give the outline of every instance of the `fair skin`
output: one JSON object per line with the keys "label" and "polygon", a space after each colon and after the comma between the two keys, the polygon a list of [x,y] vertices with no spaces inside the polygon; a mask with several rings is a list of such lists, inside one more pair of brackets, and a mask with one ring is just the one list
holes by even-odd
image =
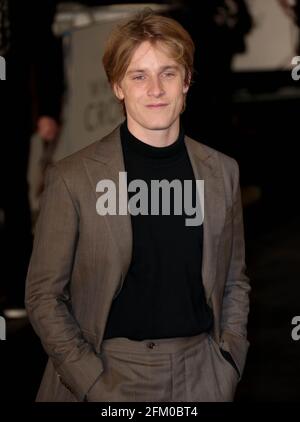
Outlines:
{"label": "fair skin", "polygon": [[145,41],[138,47],[134,53],[124,76],[120,83],[113,86],[115,94],[119,100],[124,100],[126,110],[128,129],[135,137],[148,144],[157,147],[162,147],[167,146],[175,142],[178,136],[180,127],[180,114],[183,108],[184,99],[189,87],[184,81],[185,77],[185,71],[183,66],[179,64],[167,54],[166,48],[159,43],[153,46],[150,42]]}
{"label": "fair skin", "polygon": [[59,133],[59,126],[55,119],[49,116],[40,116],[37,122],[37,132],[38,134],[44,141],[49,142],[53,142],[57,137]]}

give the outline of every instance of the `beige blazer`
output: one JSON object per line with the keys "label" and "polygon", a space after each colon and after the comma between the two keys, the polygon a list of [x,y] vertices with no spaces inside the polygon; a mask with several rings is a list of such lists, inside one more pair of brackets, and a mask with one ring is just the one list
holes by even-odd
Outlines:
{"label": "beige blazer", "polygon": [[[113,300],[120,291],[131,261],[132,237],[130,215],[115,215],[99,216],[96,211],[96,201],[98,197],[96,186],[100,179],[110,179],[118,183],[119,171],[125,171],[119,130],[118,126],[111,134],[52,166],[47,172],[46,183],[35,233],[34,245],[26,283],[26,306],[31,323],[40,338],[49,358],[37,399],[43,401],[81,401],[102,372],[101,345],[108,314]],[[243,221],[240,195],[238,166],[234,160],[186,136],[185,141],[195,177],[204,180],[204,238],[202,275],[207,302],[212,307],[214,318],[213,338],[218,345],[230,352],[242,375],[249,343],[246,338],[246,328],[249,306],[249,281],[245,273]]]}

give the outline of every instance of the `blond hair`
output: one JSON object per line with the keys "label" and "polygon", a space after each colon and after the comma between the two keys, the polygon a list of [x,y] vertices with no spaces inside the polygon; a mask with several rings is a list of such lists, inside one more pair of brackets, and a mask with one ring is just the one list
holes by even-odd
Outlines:
{"label": "blond hair", "polygon": [[135,51],[143,41],[148,41],[152,44],[159,43],[167,48],[169,54],[177,63],[183,65],[185,72],[185,84],[189,85],[193,72],[193,66],[195,46],[191,37],[187,31],[175,20],[161,15],[156,15],[151,9],[147,8],[122,25],[117,26],[108,39],[102,61],[109,82],[112,86],[121,82],[124,76]]}

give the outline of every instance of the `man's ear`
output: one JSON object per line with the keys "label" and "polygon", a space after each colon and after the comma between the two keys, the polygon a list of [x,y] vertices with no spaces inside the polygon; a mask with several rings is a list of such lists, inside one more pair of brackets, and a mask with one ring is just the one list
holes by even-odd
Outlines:
{"label": "man's ear", "polygon": [[[183,90],[183,94],[187,94],[188,91],[190,86],[191,80],[191,75],[192,74],[188,73],[188,77],[186,78],[185,78]],[[187,82],[186,84],[186,80],[187,78]]]}
{"label": "man's ear", "polygon": [[124,100],[124,96],[123,91],[119,84],[117,83],[116,82],[113,86],[113,90],[115,95],[120,101]]}
{"label": "man's ear", "polygon": [[183,94],[187,94],[187,93],[189,89],[189,83],[188,85],[184,85],[183,92]]}

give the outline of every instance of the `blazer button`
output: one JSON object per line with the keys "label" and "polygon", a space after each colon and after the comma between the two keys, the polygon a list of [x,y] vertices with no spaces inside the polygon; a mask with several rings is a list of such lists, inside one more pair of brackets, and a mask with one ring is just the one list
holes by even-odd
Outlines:
{"label": "blazer button", "polygon": [[147,347],[150,349],[152,349],[157,345],[153,342],[149,342],[147,345]]}

